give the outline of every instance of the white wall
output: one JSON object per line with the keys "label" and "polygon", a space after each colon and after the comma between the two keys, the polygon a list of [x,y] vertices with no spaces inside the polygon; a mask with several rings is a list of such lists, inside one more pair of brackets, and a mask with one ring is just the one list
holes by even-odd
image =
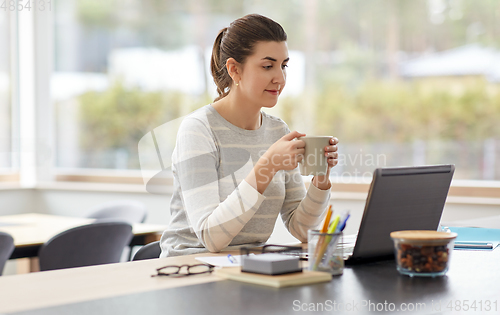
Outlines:
{"label": "white wall", "polygon": [[169,204],[171,196],[154,195],[145,193],[121,192],[74,191],[67,190],[37,190],[36,193],[39,199],[40,205],[37,212],[56,215],[81,216],[86,216],[91,208],[96,205],[110,201],[124,199],[133,199],[144,203],[148,210],[148,215],[146,219],[146,223],[157,224],[167,224],[170,217],[169,208]]}
{"label": "white wall", "polygon": [[0,189],[0,215],[20,214],[21,213],[38,212],[38,194],[32,189]]}
{"label": "white wall", "polygon": [[85,216],[89,213],[89,209],[96,205],[109,201],[120,199],[134,199],[145,203],[148,209],[147,223],[167,224],[169,219],[169,206],[170,196],[151,195],[146,193],[120,192],[75,191],[69,190],[43,189],[9,189],[7,190],[0,190],[0,215],[4,215],[26,213],[30,212],[81,217]]}

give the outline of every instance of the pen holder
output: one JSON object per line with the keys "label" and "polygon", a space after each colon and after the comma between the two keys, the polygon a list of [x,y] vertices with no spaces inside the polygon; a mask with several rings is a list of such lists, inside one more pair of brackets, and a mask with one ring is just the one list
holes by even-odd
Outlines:
{"label": "pen holder", "polygon": [[308,250],[309,264],[308,268],[309,270],[330,272],[333,275],[342,275],[344,267],[343,252],[343,232],[335,233],[322,233],[318,230],[308,230]]}

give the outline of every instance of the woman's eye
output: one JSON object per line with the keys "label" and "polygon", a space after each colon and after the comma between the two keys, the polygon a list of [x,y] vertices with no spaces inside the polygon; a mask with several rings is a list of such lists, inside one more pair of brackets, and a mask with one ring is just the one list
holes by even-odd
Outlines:
{"label": "woman's eye", "polygon": [[268,66],[263,66],[263,68],[267,70],[267,69],[271,69],[273,67],[270,65]]}
{"label": "woman's eye", "polygon": [[289,66],[287,64],[283,64],[285,65],[282,65],[282,69],[284,69]]}

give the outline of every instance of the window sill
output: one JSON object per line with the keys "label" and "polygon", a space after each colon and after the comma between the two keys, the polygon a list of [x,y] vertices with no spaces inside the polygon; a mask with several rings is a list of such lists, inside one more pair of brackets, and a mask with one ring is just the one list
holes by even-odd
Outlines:
{"label": "window sill", "polygon": [[40,183],[33,189],[40,190],[46,190],[71,191],[94,192],[106,192],[127,193],[131,193],[148,194],[143,184],[126,184],[110,183],[82,182],[60,181],[50,182]]}
{"label": "window sill", "polygon": [[[485,181],[463,180],[453,180],[449,192],[449,196],[494,199],[500,199],[500,181]],[[366,196],[369,190],[370,184],[359,180],[352,183],[334,182],[332,184],[332,192],[362,193]]]}
{"label": "window sill", "polygon": [[127,184],[138,185],[143,185],[143,180],[141,170],[112,170],[90,169],[58,169],[55,178],[55,182],[64,182],[87,183]]}
{"label": "window sill", "polygon": [[12,184],[14,185],[18,183],[20,178],[20,176],[18,172],[3,172],[1,173],[0,174],[0,184]]}

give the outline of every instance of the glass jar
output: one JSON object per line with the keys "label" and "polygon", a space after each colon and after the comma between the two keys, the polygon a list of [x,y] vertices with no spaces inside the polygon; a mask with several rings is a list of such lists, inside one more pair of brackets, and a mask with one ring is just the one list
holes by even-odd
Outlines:
{"label": "glass jar", "polygon": [[450,258],[454,245],[454,241],[458,234],[454,233],[421,230],[411,230],[406,231],[400,231],[392,232],[390,235],[394,242],[395,255],[397,266],[397,270],[402,274],[410,276],[424,276],[431,277],[442,276],[448,271]]}

